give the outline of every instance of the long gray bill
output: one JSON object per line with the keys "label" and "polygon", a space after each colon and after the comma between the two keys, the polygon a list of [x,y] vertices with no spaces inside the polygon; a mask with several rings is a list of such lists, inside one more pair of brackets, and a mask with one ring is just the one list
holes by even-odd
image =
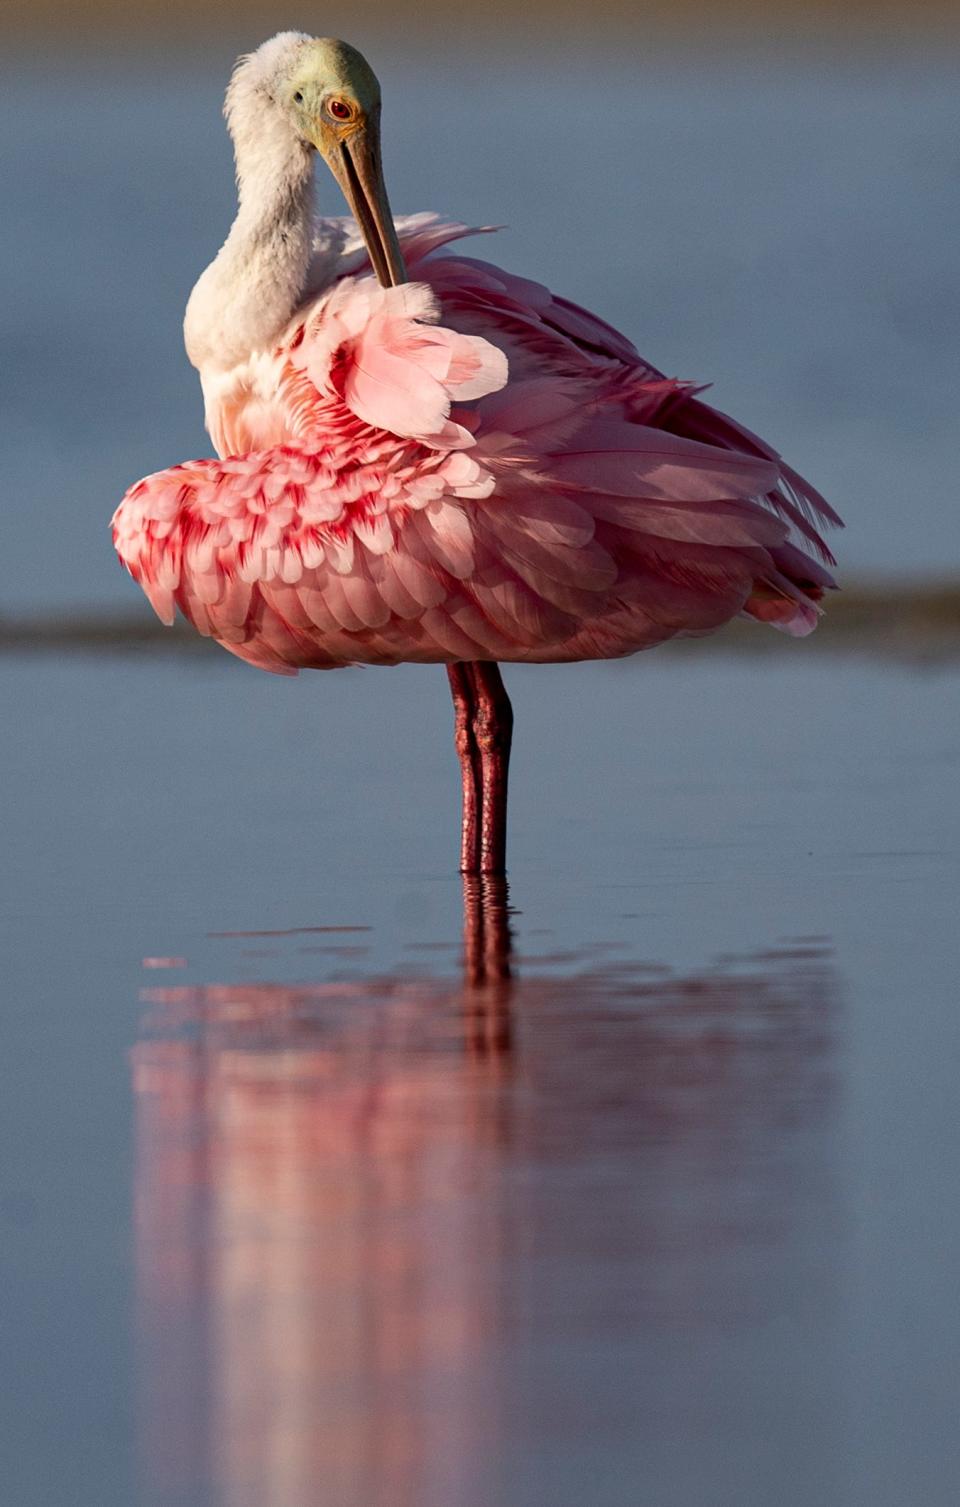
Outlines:
{"label": "long gray bill", "polygon": [[384,286],[394,286],[408,280],[384,185],[377,130],[368,126],[339,147],[342,170],[341,186],[360,229],[377,279]]}

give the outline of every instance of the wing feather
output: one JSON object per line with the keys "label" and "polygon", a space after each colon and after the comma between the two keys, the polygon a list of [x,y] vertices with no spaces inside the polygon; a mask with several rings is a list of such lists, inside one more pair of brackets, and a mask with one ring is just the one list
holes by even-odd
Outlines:
{"label": "wing feather", "polygon": [[363,273],[364,256],[346,228],[331,227],[317,254],[333,280],[303,305],[277,347],[210,388],[214,432],[267,438],[246,453],[172,467],[132,487],[113,517],[116,551],[166,623],[177,605],[197,628],[248,662],[277,673],[351,663],[482,658],[560,660],[625,654],[674,634],[708,632],[740,610],[793,634],[810,631],[832,576],[810,553],[832,560],[818,529],[839,520],[824,499],[763,441],[697,398],[691,385],[663,377],[612,327],[540,285],[478,260],[430,254],[468,230],[421,215],[401,228],[401,242],[418,281],[385,290]]}

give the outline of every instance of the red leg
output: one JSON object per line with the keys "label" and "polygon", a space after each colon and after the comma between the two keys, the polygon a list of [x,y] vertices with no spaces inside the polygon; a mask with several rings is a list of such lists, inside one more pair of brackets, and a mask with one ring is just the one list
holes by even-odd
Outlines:
{"label": "red leg", "polygon": [[455,713],[455,744],[461,767],[462,785],[462,817],[460,871],[465,874],[476,874],[480,868],[479,825],[481,793],[480,788],[480,761],[473,730],[474,706],[472,678],[467,665],[456,663],[447,666]]}
{"label": "red leg", "polygon": [[472,728],[480,769],[479,871],[485,874],[502,875],[506,867],[506,838],[508,771],[512,739],[513,717],[512,707],[496,663],[477,661],[467,667],[472,679],[474,710]]}

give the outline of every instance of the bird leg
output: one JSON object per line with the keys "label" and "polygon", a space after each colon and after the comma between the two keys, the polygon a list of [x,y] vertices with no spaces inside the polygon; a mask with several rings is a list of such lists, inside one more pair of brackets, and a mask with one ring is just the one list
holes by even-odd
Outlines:
{"label": "bird leg", "polygon": [[479,873],[479,857],[480,759],[473,732],[473,687],[468,665],[455,662],[447,667],[455,714],[455,745],[461,767],[462,789],[462,811],[460,871],[464,874]]}
{"label": "bird leg", "polygon": [[512,739],[513,711],[496,662],[478,661],[447,666],[455,710],[455,741],[461,765],[463,793],[463,811],[461,841],[461,873],[503,874],[505,870],[508,766]]}
{"label": "bird leg", "polygon": [[496,662],[477,661],[467,666],[473,684],[473,736],[479,757],[480,775],[479,872],[486,874],[504,874],[506,864],[507,787],[513,723],[512,708]]}

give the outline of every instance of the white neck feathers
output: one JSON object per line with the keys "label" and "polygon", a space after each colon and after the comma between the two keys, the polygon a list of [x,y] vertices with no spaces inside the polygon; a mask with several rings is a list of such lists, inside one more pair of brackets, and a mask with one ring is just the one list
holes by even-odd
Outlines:
{"label": "white neck feathers", "polygon": [[229,369],[253,352],[271,346],[289,320],[303,293],[310,258],[313,212],[313,153],[264,83],[262,52],[241,61],[228,88],[225,111],[235,150],[239,206],[231,231],[219,254],[197,282],[187,306],[183,332],[188,356],[197,369]]}

